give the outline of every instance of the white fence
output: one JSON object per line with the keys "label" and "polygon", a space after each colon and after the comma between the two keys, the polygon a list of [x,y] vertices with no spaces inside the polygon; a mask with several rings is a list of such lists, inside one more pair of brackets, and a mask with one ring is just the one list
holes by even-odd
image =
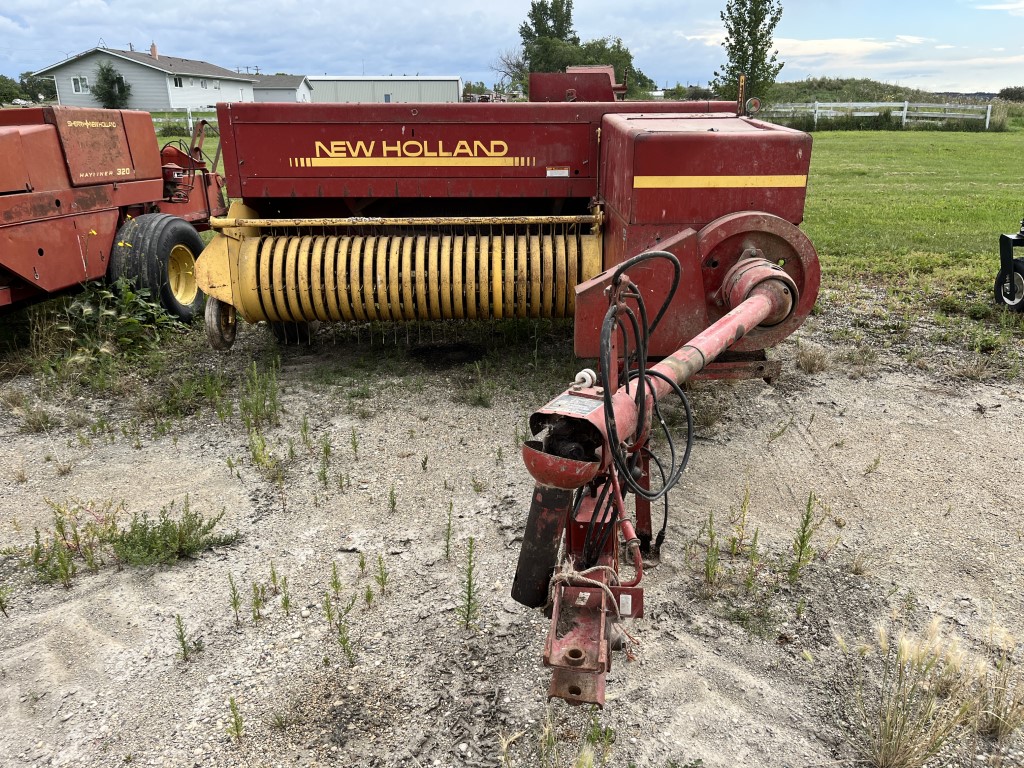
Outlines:
{"label": "white fence", "polygon": [[874,117],[888,110],[894,117],[899,116],[903,126],[915,122],[943,122],[950,119],[963,120],[983,120],[987,131],[991,122],[992,105],[942,104],[913,103],[906,101],[901,103],[897,102],[794,103],[770,105],[761,115],[767,118],[782,118],[812,115],[816,126],[819,118],[831,118],[847,116],[858,117]]}
{"label": "white fence", "polygon": [[162,126],[169,125],[181,125],[187,128],[187,133],[191,134],[197,121],[205,119],[216,129],[218,125],[216,111],[208,110],[201,110],[184,109],[180,110],[172,110],[175,116],[167,116],[168,111],[163,112],[158,116],[153,116],[152,121],[158,133]]}

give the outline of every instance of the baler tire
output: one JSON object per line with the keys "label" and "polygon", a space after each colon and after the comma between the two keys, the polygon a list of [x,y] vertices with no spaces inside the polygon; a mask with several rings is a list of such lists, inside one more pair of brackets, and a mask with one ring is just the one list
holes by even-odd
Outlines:
{"label": "baler tire", "polygon": [[206,300],[205,317],[205,326],[207,338],[213,349],[222,351],[230,349],[235,340],[237,327],[237,314],[234,307],[210,296]]}
{"label": "baler tire", "polygon": [[186,220],[167,214],[156,213],[143,215],[126,221],[119,230],[111,253],[109,275],[112,283],[124,277],[137,288],[149,290],[152,300],[160,303],[168,313],[189,324],[202,312],[205,297],[195,280],[195,262],[204,246],[198,233]]}
{"label": "baler tire", "polygon": [[1012,303],[1004,292],[1007,276],[1004,270],[1000,270],[995,280],[994,291],[996,303],[1005,307],[1009,311],[1017,313],[1024,312],[1024,259],[1013,259],[1013,273],[1016,291],[1016,298]]}
{"label": "baler tire", "polygon": [[270,321],[270,329],[279,345],[288,345],[311,346],[313,337],[313,327],[311,323],[302,321]]}

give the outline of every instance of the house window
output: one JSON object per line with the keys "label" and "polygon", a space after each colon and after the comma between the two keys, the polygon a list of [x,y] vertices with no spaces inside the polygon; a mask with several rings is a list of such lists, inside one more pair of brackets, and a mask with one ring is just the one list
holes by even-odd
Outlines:
{"label": "house window", "polygon": [[213,87],[216,91],[220,89],[220,81],[218,80],[214,80],[213,83]]}
{"label": "house window", "polygon": [[195,85],[195,80],[194,78],[190,78],[190,87],[194,87]]}
{"label": "house window", "polygon": [[207,84],[207,80],[205,79],[201,79],[200,82],[200,87],[203,89],[207,89],[208,85]]}
{"label": "house window", "polygon": [[384,93],[384,103],[391,103],[391,100],[392,94],[388,93]]}
{"label": "house window", "polygon": [[182,88],[183,86],[183,80],[180,76],[176,76],[173,78],[174,82],[174,87],[178,88]]}
{"label": "house window", "polygon": [[72,78],[73,86],[73,91],[76,93],[90,93],[90,88],[88,78],[83,76],[84,77],[76,77]]}

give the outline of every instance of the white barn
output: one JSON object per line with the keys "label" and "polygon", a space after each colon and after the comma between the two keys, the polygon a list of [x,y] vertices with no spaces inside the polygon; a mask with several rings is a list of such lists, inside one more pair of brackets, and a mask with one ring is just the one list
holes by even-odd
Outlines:
{"label": "white barn", "polygon": [[312,94],[312,87],[307,76],[281,74],[277,75],[259,75],[253,87],[255,102],[292,102],[307,103],[313,101]]}
{"label": "white barn", "polygon": [[313,103],[449,103],[462,101],[463,84],[461,77],[455,76],[309,76],[309,80],[313,86]]}
{"label": "white barn", "polygon": [[56,83],[58,103],[69,106],[96,107],[100,106],[90,91],[98,65],[103,62],[111,63],[131,88],[128,108],[151,111],[209,107],[219,102],[255,101],[253,86],[259,76],[239,73],[204,62],[160,55],[154,43],[148,52],[95,48],[35,72],[35,76],[51,76]]}

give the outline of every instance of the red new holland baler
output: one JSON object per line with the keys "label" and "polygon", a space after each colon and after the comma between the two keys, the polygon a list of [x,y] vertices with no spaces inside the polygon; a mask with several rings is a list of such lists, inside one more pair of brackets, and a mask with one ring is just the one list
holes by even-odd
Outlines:
{"label": "red new holland baler", "polygon": [[[550,694],[574,703],[604,701],[604,683],[619,622],[643,613],[643,557],[654,555],[664,535],[652,531],[651,503],[663,500],[685,466],[692,435],[674,444],[679,450],[664,463],[650,451],[650,435],[663,427],[657,401],[670,394],[687,401],[680,385],[694,375],[771,377],[778,368],[763,352],[799,327],[816,300],[820,275],[816,251],[797,225],[802,221],[811,147],[809,135],[746,117],[733,102],[619,102],[607,91],[605,100],[512,104],[221,104],[218,109],[232,207],[196,266],[200,286],[208,293],[207,332],[214,346],[227,349],[234,339],[237,316],[302,331],[310,321],[398,321],[458,318],[574,317],[576,355],[600,358],[600,371],[582,371],[576,383],[530,418],[535,437],[523,446],[523,457],[536,482],[512,593],[525,606],[549,606],[553,613],[544,659],[554,670]],[[580,77],[531,84],[531,93],[581,98]],[[630,494],[637,500],[632,514],[624,504]],[[620,559],[630,563],[630,574],[620,574]]]}
{"label": "red new holland baler", "polygon": [[206,228],[210,216],[225,213],[221,179],[207,162],[202,149],[205,123],[201,125],[188,148],[170,143],[160,150],[150,115],[146,112],[65,107],[43,107],[0,111],[0,312],[12,306],[38,301],[93,280],[126,278],[146,289],[173,314],[186,321],[202,309],[203,299],[194,279],[194,261],[204,246],[196,230]]}

